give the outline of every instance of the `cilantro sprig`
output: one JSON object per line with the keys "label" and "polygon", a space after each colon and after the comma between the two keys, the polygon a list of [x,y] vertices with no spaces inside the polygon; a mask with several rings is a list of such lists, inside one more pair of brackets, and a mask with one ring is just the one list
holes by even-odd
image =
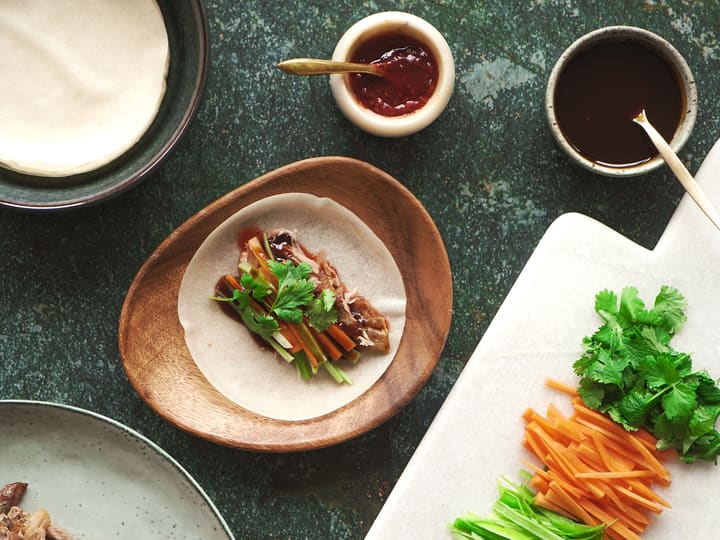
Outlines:
{"label": "cilantro sprig", "polygon": [[310,265],[303,262],[297,265],[288,260],[283,263],[272,260],[267,262],[271,271],[278,279],[277,292],[270,311],[276,314],[280,319],[293,322],[301,322],[303,314],[302,307],[307,305],[314,298],[315,285],[309,278],[312,272]]}
{"label": "cilantro sprig", "polygon": [[326,331],[331,324],[337,322],[337,312],[335,308],[336,293],[329,289],[323,289],[319,296],[313,299],[308,306],[306,313],[308,317],[309,323],[312,327],[321,332]]}
{"label": "cilantro sprig", "polygon": [[583,340],[584,353],[574,364],[574,371],[581,377],[578,392],[587,406],[606,413],[629,430],[646,429],[658,437],[658,449],[675,449],[682,460],[689,463],[699,460],[716,461],[720,451],[720,434],[714,427],[720,412],[720,388],[706,371],[693,371],[691,355],[671,349],[670,340],[686,321],[685,310],[687,305],[683,296],[674,288],[662,286],[652,308],[647,310],[635,287],[624,288],[619,299],[613,291],[603,290],[596,295],[595,309],[603,323],[595,333]]}
{"label": "cilantro sprig", "polygon": [[250,305],[250,300],[251,290],[243,290],[233,289],[231,297],[219,296],[215,296],[211,299],[218,301],[231,303],[235,310],[240,316],[242,320],[251,331],[268,340],[273,334],[279,330],[279,326],[276,320],[268,314],[255,312]]}

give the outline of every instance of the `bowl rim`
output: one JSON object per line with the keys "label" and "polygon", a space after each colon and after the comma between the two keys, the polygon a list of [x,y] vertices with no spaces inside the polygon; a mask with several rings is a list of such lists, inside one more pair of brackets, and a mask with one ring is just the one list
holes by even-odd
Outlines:
{"label": "bowl rim", "polygon": [[358,42],[371,35],[390,30],[400,30],[404,33],[416,37],[428,46],[437,60],[439,69],[437,86],[427,103],[418,110],[403,116],[389,117],[378,114],[362,106],[355,98],[348,85],[346,75],[334,74],[330,76],[330,83],[333,96],[342,113],[354,124],[369,133],[383,137],[401,137],[413,134],[427,127],[443,112],[453,92],[455,77],[455,65],[451,49],[442,34],[430,23],[416,15],[399,11],[386,11],[373,14],[357,21],[346,31],[338,42],[332,56],[334,61],[346,61]]}
{"label": "bowl rim", "polygon": [[600,43],[612,41],[635,41],[644,44],[666,61],[674,70],[684,93],[685,102],[682,116],[670,143],[671,148],[677,153],[688,140],[696,122],[698,101],[696,84],[691,70],[685,59],[676,48],[661,36],[643,28],[625,25],[616,25],[599,28],[581,36],[568,46],[555,63],[548,80],[545,98],[546,117],[551,131],[558,145],[574,162],[587,170],[609,177],[627,178],[648,173],[661,167],[665,162],[659,154],[643,164],[627,167],[608,167],[590,160],[583,156],[567,141],[558,124],[554,109],[554,95],[557,82],[565,66],[578,54]]}
{"label": "bowl rim", "polygon": [[[209,24],[206,9],[202,0],[190,0],[192,10],[198,32],[198,70],[193,87],[191,99],[180,120],[169,137],[158,151],[140,168],[117,183],[99,191],[59,201],[28,202],[15,200],[5,196],[0,196],[0,207],[5,207],[16,210],[40,213],[49,213],[91,206],[105,201],[121,194],[130,189],[142,181],[159,167],[167,158],[177,143],[185,133],[196,115],[203,97],[207,81],[210,61],[210,49]],[[135,147],[134,145],[116,159],[120,159]],[[111,168],[113,162],[109,162],[106,167]]]}

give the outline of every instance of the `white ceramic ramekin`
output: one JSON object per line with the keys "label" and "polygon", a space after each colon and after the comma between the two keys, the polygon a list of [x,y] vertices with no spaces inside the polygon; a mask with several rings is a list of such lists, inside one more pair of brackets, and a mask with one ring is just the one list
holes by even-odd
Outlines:
{"label": "white ceramic ramekin", "polygon": [[678,126],[670,144],[675,152],[679,151],[688,139],[694,126],[697,114],[697,92],[695,82],[689,66],[677,50],[663,38],[649,31],[640,28],[628,26],[612,26],[598,29],[581,37],[569,46],[560,57],[554,67],[549,78],[546,94],[546,112],[551,131],[561,149],[578,165],[593,172],[612,177],[630,177],[647,173],[660,167],[665,161],[659,155],[640,165],[625,167],[610,167],[593,162],[582,155],[568,142],[558,124],[554,108],[554,100],[556,84],[566,65],[580,53],[600,43],[611,41],[632,41],[643,45],[663,58],[674,70],[679,80],[684,96],[685,107]]}
{"label": "white ceramic ramekin", "polygon": [[380,12],[362,19],[349,28],[339,41],[332,56],[334,61],[348,61],[358,45],[374,35],[391,32],[396,32],[408,35],[427,45],[438,63],[438,79],[435,91],[423,107],[407,115],[392,117],[380,115],[366,108],[357,101],[349,85],[347,76],[338,74],[329,76],[333,95],[339,108],[348,119],[360,128],[374,135],[385,137],[403,137],[419,131],[431,124],[442,112],[448,103],[454,86],[455,72],[453,56],[445,39],[435,27],[417,16],[402,12]]}

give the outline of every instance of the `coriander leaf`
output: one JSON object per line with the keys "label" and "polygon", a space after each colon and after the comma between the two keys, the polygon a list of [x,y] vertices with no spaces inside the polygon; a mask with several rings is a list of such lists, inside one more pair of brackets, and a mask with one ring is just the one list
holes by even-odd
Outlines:
{"label": "coriander leaf", "polygon": [[233,289],[232,297],[216,296],[211,299],[224,302],[230,302],[233,307],[247,327],[253,332],[264,338],[270,338],[279,328],[277,321],[270,315],[266,313],[256,313],[250,306],[250,290],[241,291],[237,289]]}
{"label": "coriander leaf", "polygon": [[681,378],[686,378],[693,375],[692,370],[692,360],[689,354],[685,353],[679,353],[672,351],[671,355],[673,363],[677,371]]}
{"label": "coriander leaf", "polygon": [[680,457],[685,463],[693,463],[696,459],[700,459],[717,462],[717,456],[720,455],[720,435],[717,431],[713,430],[696,439],[686,452],[682,453]]}
{"label": "coriander leaf", "polygon": [[302,262],[296,266],[290,259],[284,262],[285,263],[272,260],[268,260],[268,265],[271,271],[278,279],[279,283],[279,287],[281,287],[285,284],[300,280],[308,279],[312,273],[312,269],[308,263]]}
{"label": "coriander leaf", "polygon": [[657,329],[652,327],[647,326],[640,329],[640,336],[647,347],[651,352],[664,353],[669,351],[668,342],[669,344],[669,336],[666,337],[661,334],[659,334]]}
{"label": "coriander leaf", "polygon": [[689,422],[689,434],[698,438],[708,432],[713,431],[718,417],[720,414],[720,407],[716,406],[700,406],[694,410],[691,418]]}
{"label": "coriander leaf", "polygon": [[639,374],[643,376],[648,388],[654,390],[658,390],[666,386],[676,384],[680,379],[678,373],[670,359],[666,356],[655,358],[651,356],[647,356],[639,363]]}
{"label": "coriander leaf", "polygon": [[246,289],[250,290],[253,298],[256,300],[261,301],[265,298],[272,292],[267,283],[255,277],[248,273],[243,273],[240,279],[241,285]]}
{"label": "coriander leaf", "polygon": [[241,318],[250,330],[264,338],[270,338],[273,334],[279,330],[279,326],[276,320],[271,315],[263,313],[256,313],[249,307],[240,312]]}
{"label": "coriander leaf", "polygon": [[312,300],[315,286],[310,280],[303,279],[298,281],[294,281],[286,285],[279,289],[271,309],[281,319],[299,323],[302,319],[302,312],[301,307],[306,305]]}
{"label": "coriander leaf", "polygon": [[336,293],[329,289],[323,289],[320,294],[318,298],[320,301],[324,310],[327,312],[331,311],[334,307],[336,299]]}
{"label": "coriander leaf", "polygon": [[588,378],[582,378],[579,383],[578,392],[582,400],[587,406],[597,410],[600,409],[605,396],[604,386]]}
{"label": "coriander leaf", "polygon": [[617,410],[623,419],[623,425],[627,428],[628,426],[634,430],[642,426],[648,415],[651,405],[650,399],[638,390],[634,390],[623,397],[617,406]]}
{"label": "coriander leaf", "polygon": [[335,302],[336,296],[335,292],[329,289],[324,289],[319,296],[311,301],[306,311],[310,326],[321,332],[326,331],[329,326],[337,321],[337,312],[335,308]]}
{"label": "coriander leaf", "polygon": [[642,310],[638,311],[635,315],[635,320],[636,324],[642,325],[646,325],[656,327],[663,323],[663,319],[661,314],[653,309],[649,310]]}
{"label": "coriander leaf", "polygon": [[688,419],[697,405],[697,401],[694,390],[686,383],[680,382],[673,386],[669,392],[664,397],[662,401],[662,405],[666,415],[669,420],[673,421],[681,419]]}
{"label": "coriander leaf", "polygon": [[242,291],[237,289],[233,289],[232,297],[230,299],[231,303],[232,302],[242,309],[248,308],[249,304],[249,297],[250,293],[247,291]]}
{"label": "coriander leaf", "polygon": [[660,314],[668,330],[673,333],[680,329],[686,320],[686,317],[684,312],[687,307],[687,303],[684,297],[674,288],[664,285],[656,297],[653,310]]}
{"label": "coriander leaf", "polygon": [[694,376],[697,378],[698,384],[696,391],[699,399],[703,402],[710,405],[720,405],[720,389],[705,371],[695,372]]}
{"label": "coriander leaf", "polygon": [[278,287],[274,302],[271,308],[271,312],[276,314],[280,319],[293,322],[301,322],[303,313],[301,308],[306,305],[312,300],[315,287],[314,283],[308,279],[312,272],[310,265],[304,262],[297,265],[288,260],[283,263],[270,260],[268,264],[271,271],[278,279]]}
{"label": "coriander leaf", "polygon": [[618,312],[617,306],[618,302],[617,298],[614,292],[607,290],[603,290],[596,295],[595,304],[595,310],[604,320],[608,320],[610,318],[615,319]]}
{"label": "coriander leaf", "polygon": [[638,312],[642,311],[644,308],[644,303],[638,297],[638,290],[634,287],[625,287],[621,293],[619,313],[624,317],[630,321],[634,321]]}
{"label": "coriander leaf", "polygon": [[593,340],[603,344],[612,349],[620,349],[624,348],[624,332],[622,327],[616,319],[610,319],[605,325],[601,326],[598,330],[592,337]]}
{"label": "coriander leaf", "polygon": [[588,354],[585,354],[578,359],[574,362],[573,367],[575,373],[580,376],[584,375],[588,367],[590,367],[596,359]]}
{"label": "coriander leaf", "polygon": [[604,362],[598,360],[586,370],[585,375],[597,382],[608,384],[612,384],[619,387],[623,387],[622,372],[628,363],[627,359],[611,357]]}

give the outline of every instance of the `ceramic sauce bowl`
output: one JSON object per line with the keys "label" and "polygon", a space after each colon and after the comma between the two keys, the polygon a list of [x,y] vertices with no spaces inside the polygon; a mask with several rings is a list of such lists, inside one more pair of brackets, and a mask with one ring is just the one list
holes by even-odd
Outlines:
{"label": "ceramic sauce bowl", "polygon": [[[428,65],[435,64],[430,77],[434,86],[425,96],[420,97],[420,105],[408,108],[408,112],[403,112],[406,103],[401,103],[397,108],[387,107],[379,112],[375,105],[383,96],[394,92],[394,88],[379,90],[375,96],[361,96],[357,90],[357,83],[362,81],[352,77],[366,77],[365,81],[371,86],[380,79],[372,82],[373,75],[335,74],[330,77],[331,90],[338,106],[344,115],[358,127],[374,135],[384,137],[403,137],[419,131],[431,124],[442,113],[450,98],[454,85],[455,72],[453,56],[445,39],[435,27],[419,17],[404,12],[381,12],[367,17],[352,25],[338,42],[332,57],[334,61],[358,61],[357,54],[373,49],[403,53],[400,43],[419,45],[427,54]],[[417,60],[417,53],[412,49],[409,54],[415,55],[410,60]],[[383,82],[392,81],[390,72]],[[387,43],[387,48],[383,49],[383,43]]]}
{"label": "ceramic sauce bowl", "polygon": [[677,50],[663,38],[644,29],[627,26],[613,26],[599,29],[582,36],[569,46],[559,58],[549,78],[546,94],[546,112],[551,131],[561,149],[577,164],[593,172],[612,177],[628,177],[648,173],[665,163],[642,129],[631,120],[643,110],[650,121],[677,152],[688,140],[696,119],[697,109],[697,92],[690,68]]}

